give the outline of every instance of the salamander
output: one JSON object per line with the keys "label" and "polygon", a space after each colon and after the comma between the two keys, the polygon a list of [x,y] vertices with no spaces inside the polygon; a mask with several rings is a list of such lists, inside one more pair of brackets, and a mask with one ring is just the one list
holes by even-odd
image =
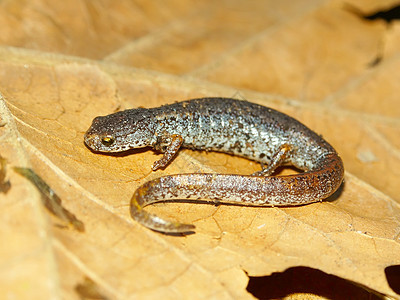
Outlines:
{"label": "salamander", "polygon": [[[301,205],[323,200],[333,194],[341,185],[344,175],[343,161],[333,147],[319,135],[292,117],[270,108],[246,101],[227,98],[202,98],[179,102],[154,108],[140,108],[125,110],[105,116],[96,117],[84,137],[85,144],[95,152],[119,152],[137,148],[150,147],[164,154],[162,158],[154,162],[152,170],[165,168],[173,159],[181,147],[197,150],[217,151],[244,157],[260,163],[263,170],[250,175],[202,173],[193,173],[168,175],[146,182],[135,191],[130,202],[130,212],[133,219],[151,229],[162,232],[188,232],[194,230],[194,225],[171,222],[145,211],[143,207],[152,203],[176,199],[205,200],[221,203],[235,203],[243,205],[264,206],[290,206]],[[275,169],[282,165],[291,165],[304,171],[298,174],[282,176],[272,175]]]}

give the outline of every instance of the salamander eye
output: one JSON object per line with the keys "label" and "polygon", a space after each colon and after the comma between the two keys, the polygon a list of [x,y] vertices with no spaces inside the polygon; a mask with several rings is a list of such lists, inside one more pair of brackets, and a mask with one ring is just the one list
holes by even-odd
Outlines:
{"label": "salamander eye", "polygon": [[102,137],[101,141],[104,146],[109,147],[113,144],[115,140],[114,141],[114,137],[110,136],[106,136]]}

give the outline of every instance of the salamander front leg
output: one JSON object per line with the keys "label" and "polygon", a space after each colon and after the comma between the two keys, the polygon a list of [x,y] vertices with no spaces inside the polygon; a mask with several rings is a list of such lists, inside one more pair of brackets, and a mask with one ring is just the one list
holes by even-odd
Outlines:
{"label": "salamander front leg", "polygon": [[282,144],[274,154],[271,159],[270,163],[266,167],[262,166],[262,170],[254,173],[253,172],[252,176],[268,176],[272,174],[276,168],[280,166],[285,160],[292,149],[292,146],[288,144]]}
{"label": "salamander front leg", "polygon": [[153,163],[152,170],[155,171],[160,168],[163,168],[170,163],[170,162],[174,157],[179,150],[183,142],[183,140],[182,136],[178,135],[172,135],[170,139],[170,140],[169,144],[165,145],[165,142],[159,142],[159,143],[155,145],[155,148],[164,152],[163,157]]}

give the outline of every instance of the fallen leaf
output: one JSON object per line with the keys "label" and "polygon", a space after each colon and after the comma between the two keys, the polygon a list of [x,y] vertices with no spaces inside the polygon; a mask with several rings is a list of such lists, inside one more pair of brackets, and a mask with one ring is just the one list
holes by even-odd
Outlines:
{"label": "fallen leaf", "polygon": [[[399,60],[398,21],[368,20],[345,9],[344,1],[303,0],[296,2],[257,1],[201,2],[190,5],[186,1],[156,2],[109,1],[95,2],[76,1],[51,5],[41,0],[26,2],[8,1],[0,5],[0,93],[1,136],[0,153],[12,166],[29,166],[56,191],[66,208],[85,224],[85,234],[59,227],[42,206],[39,192],[22,177],[11,171],[8,176],[12,186],[7,194],[0,193],[0,204],[4,213],[0,226],[3,239],[8,242],[1,248],[0,292],[6,297],[22,299],[79,298],[76,288],[87,277],[101,290],[101,296],[109,299],[146,298],[238,298],[253,299],[247,288],[249,280],[298,267],[307,267],[353,282],[373,293],[399,298],[399,291],[394,284],[399,263],[399,145],[400,112],[397,105]],[[151,165],[160,155],[152,151],[132,151],[123,155],[102,155],[91,152],[83,143],[83,135],[94,117],[133,107],[152,107],[180,100],[207,96],[232,96],[275,108],[298,119],[323,136],[335,147],[343,158],[346,170],[345,183],[336,195],[324,202],[293,208],[266,208],[184,203],[159,203],[145,209],[166,218],[196,225],[197,233],[186,236],[163,235],[146,229],[129,217],[129,201],[134,190],[144,182],[163,175],[187,172],[217,172],[250,174],[260,168],[255,162],[223,154],[183,150],[165,170],[151,172]],[[394,5],[395,1],[365,1],[349,1],[366,15],[371,15]]]}
{"label": "fallen leaf", "polygon": [[89,278],[85,277],[83,282],[78,284],[75,288],[75,289],[81,297],[83,299],[93,299],[106,300],[107,298],[101,294],[97,285]]}
{"label": "fallen leaf", "polygon": [[19,167],[12,168],[18,173],[26,178],[37,187],[38,190],[40,191],[43,205],[48,209],[48,211],[57,217],[66,224],[71,225],[75,229],[81,232],[85,231],[84,230],[84,224],[76,218],[74,214],[65,209],[62,205],[62,200],[58,196],[44,180],[31,169],[27,168]]}
{"label": "fallen leaf", "polygon": [[10,182],[7,178],[7,163],[6,159],[0,156],[0,192],[3,193],[7,193],[11,187],[11,183]]}

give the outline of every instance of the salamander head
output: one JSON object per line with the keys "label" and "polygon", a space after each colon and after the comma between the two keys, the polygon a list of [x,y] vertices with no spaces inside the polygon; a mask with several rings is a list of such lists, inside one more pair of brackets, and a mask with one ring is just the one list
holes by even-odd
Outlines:
{"label": "salamander head", "polygon": [[84,141],[88,147],[95,151],[104,152],[120,152],[135,148],[150,146],[154,137],[154,120],[149,110],[140,108],[138,109],[127,110],[104,116],[96,117],[93,121],[91,126],[84,135]]}

